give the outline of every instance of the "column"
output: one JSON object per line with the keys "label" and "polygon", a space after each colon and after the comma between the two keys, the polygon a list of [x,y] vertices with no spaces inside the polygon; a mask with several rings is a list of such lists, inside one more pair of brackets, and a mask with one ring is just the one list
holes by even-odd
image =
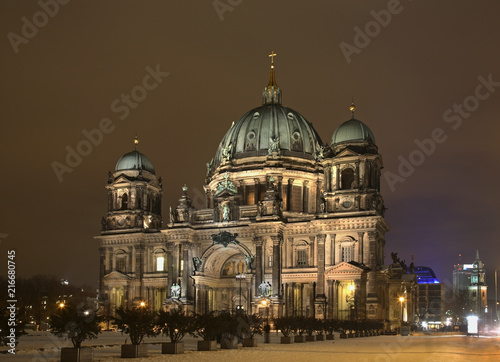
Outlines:
{"label": "column", "polygon": [[256,206],[260,200],[260,180],[257,178],[254,179],[255,186],[254,203]]}
{"label": "column", "polygon": [[262,252],[263,238],[259,236],[260,237],[254,237],[254,242],[256,247],[255,264],[255,293],[256,295],[258,291],[258,287],[263,280],[262,261]]}
{"label": "column", "polygon": [[358,232],[359,253],[358,258],[358,262],[362,264],[364,264],[364,239],[363,241],[364,236],[364,232]]}
{"label": "column", "polygon": [[247,201],[246,190],[245,184],[243,180],[240,180],[239,183],[240,194],[242,199],[241,201],[241,205],[247,205]]}
{"label": "column", "polygon": [[325,285],[325,246],[326,234],[318,234],[317,237],[317,296],[325,296],[324,283]]}
{"label": "column", "polygon": [[288,180],[287,195],[287,205],[286,209],[287,211],[291,211],[292,199],[293,184],[294,180],[293,178],[289,178]]}
{"label": "column", "polygon": [[279,176],[277,177],[278,179],[278,192],[280,199],[283,199],[282,186],[283,176]]}
{"label": "column", "polygon": [[308,185],[309,181],[305,180],[304,182],[303,180],[303,205],[302,210],[305,214],[306,213],[309,211],[308,208],[309,196],[308,189]]}
{"label": "column", "polygon": [[177,248],[175,242],[166,242],[167,254],[167,258],[166,262],[168,275],[167,287],[166,285],[167,291],[166,289],[167,298],[171,298],[171,287],[174,282],[176,282],[177,278],[176,257],[176,252]]}
{"label": "column", "polygon": [[331,166],[326,166],[324,170],[325,186],[325,191],[329,192],[330,190],[331,192],[331,173],[330,175]]}
{"label": "column", "polygon": [[330,234],[330,238],[331,246],[330,251],[331,249],[331,265],[335,265],[336,263],[336,253],[335,244],[336,234]]}
{"label": "column", "polygon": [[325,246],[326,234],[319,234],[316,239],[317,245],[317,274],[316,289],[316,293],[314,301],[315,317],[318,319],[325,319],[327,315],[326,304],[327,299],[325,293]]}
{"label": "column", "polygon": [[335,188],[336,190],[341,189],[340,180],[340,169],[339,165],[336,165],[335,168],[335,182],[336,186]]}
{"label": "column", "polygon": [[182,254],[183,266],[182,278],[181,293],[181,298],[186,298],[184,299],[192,300],[193,296],[193,287],[190,278],[192,274],[193,270],[193,265],[191,255],[192,243],[188,242],[183,242],[182,244],[183,256]]}
{"label": "column", "polygon": [[369,253],[366,258],[368,262],[367,266],[372,270],[368,272],[367,289],[367,301],[378,301],[376,290],[376,232],[368,232],[368,240],[365,240],[368,244],[367,252]]}
{"label": "column", "polygon": [[105,267],[106,259],[106,249],[105,247],[101,247],[99,248],[100,254],[100,260],[99,281],[99,296],[101,300],[103,300],[104,292],[104,277],[106,269]]}
{"label": "column", "polygon": [[135,252],[135,268],[134,272],[135,272],[136,279],[139,283],[138,284],[139,290],[136,292],[135,297],[140,299],[145,300],[145,292],[143,284],[144,265],[143,261],[144,247],[143,245],[136,245],[134,246]]}
{"label": "column", "polygon": [[[322,201],[321,198],[321,183],[319,177],[316,182],[316,213],[320,213],[321,211],[320,206]],[[326,209],[326,204],[325,207]]]}
{"label": "column", "polygon": [[273,261],[272,278],[272,282],[273,296],[281,297],[281,248],[283,237],[282,233],[275,236],[271,236],[273,243]]}

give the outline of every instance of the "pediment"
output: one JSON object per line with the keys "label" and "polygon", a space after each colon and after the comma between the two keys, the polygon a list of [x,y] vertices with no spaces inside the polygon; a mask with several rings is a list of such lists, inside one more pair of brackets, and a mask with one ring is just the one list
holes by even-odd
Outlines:
{"label": "pediment", "polygon": [[338,264],[337,264],[325,270],[325,275],[359,275],[363,273],[369,269],[357,263],[353,262],[343,262]]}
{"label": "pediment", "polygon": [[112,272],[104,276],[104,279],[107,281],[123,281],[132,279],[131,277],[125,274],[118,271],[112,271]]}
{"label": "pediment", "polygon": [[335,156],[336,158],[343,157],[350,157],[354,156],[356,157],[361,155],[347,148],[345,149],[337,155]]}
{"label": "pediment", "polygon": [[123,183],[130,183],[132,179],[122,174],[119,176],[114,180],[113,181],[113,185]]}

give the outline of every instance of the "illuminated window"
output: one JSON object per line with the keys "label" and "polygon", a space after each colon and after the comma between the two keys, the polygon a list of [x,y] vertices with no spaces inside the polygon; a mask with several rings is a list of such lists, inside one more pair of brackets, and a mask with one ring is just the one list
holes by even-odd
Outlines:
{"label": "illuminated window", "polygon": [[164,271],[164,257],[162,256],[160,256],[156,258],[156,271]]}
{"label": "illuminated window", "polygon": [[270,267],[270,269],[273,265],[273,257],[272,255],[268,255],[268,267]]}
{"label": "illuminated window", "polygon": [[297,253],[297,266],[306,266],[307,264],[307,250],[303,249],[304,250],[298,250]]}

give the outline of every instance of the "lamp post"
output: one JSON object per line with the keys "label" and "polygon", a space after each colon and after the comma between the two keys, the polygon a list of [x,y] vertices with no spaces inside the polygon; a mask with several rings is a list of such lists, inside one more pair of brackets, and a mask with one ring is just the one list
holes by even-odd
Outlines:
{"label": "lamp post", "polygon": [[401,306],[401,327],[403,324],[404,320],[403,307],[403,303],[405,300],[405,298],[401,296],[399,299]]}
{"label": "lamp post", "polygon": [[262,304],[266,309],[266,324],[264,327],[264,343],[270,343],[270,334],[269,315],[269,307],[268,302],[265,298],[262,302]]}
{"label": "lamp post", "polygon": [[242,285],[241,287],[242,279],[243,281],[246,277],[247,276],[243,273],[236,275],[236,279],[239,280],[239,304],[236,309],[240,311],[244,309],[242,303],[242,294],[241,296],[242,289]]}

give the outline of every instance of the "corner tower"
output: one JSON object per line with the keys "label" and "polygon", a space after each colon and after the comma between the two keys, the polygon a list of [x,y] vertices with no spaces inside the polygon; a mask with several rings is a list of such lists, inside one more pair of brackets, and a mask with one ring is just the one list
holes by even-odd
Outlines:
{"label": "corner tower", "polygon": [[136,149],[139,142],[137,136],[134,140],[135,149],[122,156],[117,162],[114,173],[109,172],[106,188],[108,192],[108,211],[102,220],[102,234],[157,230],[161,228],[161,207],[162,189],[161,178],[156,177],[155,170],[150,160],[143,154]]}
{"label": "corner tower", "polygon": [[162,226],[161,211],[162,186],[161,178],[157,178],[153,163],[137,149],[139,141],[136,136],[134,143],[134,150],[123,155],[118,161],[113,173],[109,172],[106,188],[108,195],[108,211],[101,221],[102,225],[101,235],[96,237],[100,244],[99,298],[106,314],[113,315],[116,307],[130,307],[144,301],[150,310],[157,310],[161,308],[166,297],[167,273],[167,253],[164,235],[159,231]]}

